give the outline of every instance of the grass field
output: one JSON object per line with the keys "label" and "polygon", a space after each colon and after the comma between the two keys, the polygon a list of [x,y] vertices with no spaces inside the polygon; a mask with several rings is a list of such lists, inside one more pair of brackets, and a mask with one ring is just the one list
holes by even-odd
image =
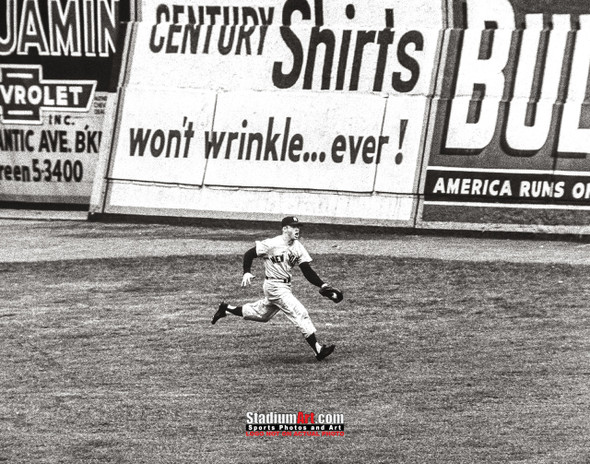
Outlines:
{"label": "grass field", "polygon": [[[317,273],[344,288],[346,300],[337,306],[322,297],[296,273],[295,292],[309,309],[321,342],[336,343],[336,351],[326,362],[318,363],[295,327],[281,314],[265,325],[229,317],[212,326],[209,321],[220,300],[243,303],[261,296],[260,279],[249,289],[240,289],[241,256],[226,254],[0,264],[4,295],[0,303],[0,462],[19,463],[293,463],[590,463],[590,266],[446,261],[357,255],[314,255]],[[345,417],[345,437],[249,437],[245,435],[246,412],[339,413]]]}

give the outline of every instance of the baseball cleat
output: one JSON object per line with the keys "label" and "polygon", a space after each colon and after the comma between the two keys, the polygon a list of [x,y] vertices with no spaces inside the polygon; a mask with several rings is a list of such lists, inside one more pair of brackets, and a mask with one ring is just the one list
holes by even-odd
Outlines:
{"label": "baseball cleat", "polygon": [[226,317],[226,312],[228,305],[223,302],[219,305],[218,309],[214,315],[211,324],[215,324],[220,318]]}
{"label": "baseball cleat", "polygon": [[320,351],[316,356],[316,360],[320,361],[324,359],[330,355],[334,350],[335,349],[335,345],[323,345]]}

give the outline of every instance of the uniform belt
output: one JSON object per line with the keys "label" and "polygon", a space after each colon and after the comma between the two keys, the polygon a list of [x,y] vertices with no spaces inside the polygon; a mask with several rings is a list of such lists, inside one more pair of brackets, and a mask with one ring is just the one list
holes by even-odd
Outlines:
{"label": "uniform belt", "polygon": [[272,281],[286,283],[291,283],[291,279],[289,278],[276,278],[265,276],[266,279]]}

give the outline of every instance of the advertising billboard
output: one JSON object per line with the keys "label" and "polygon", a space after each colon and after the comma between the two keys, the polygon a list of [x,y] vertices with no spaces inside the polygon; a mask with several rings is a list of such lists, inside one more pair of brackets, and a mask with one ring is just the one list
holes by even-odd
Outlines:
{"label": "advertising billboard", "polygon": [[439,227],[442,223],[459,228],[476,228],[533,229],[539,226],[577,226],[587,224],[590,210],[590,92],[590,53],[586,44],[590,36],[590,5],[586,2],[536,2],[521,0],[500,0],[492,2],[476,0],[449,1],[452,27],[446,32],[443,47],[444,64],[440,73],[427,150],[429,157],[424,171],[422,220],[425,227]]}
{"label": "advertising billboard", "polygon": [[111,125],[115,118],[108,110],[117,106],[110,101],[115,98],[119,83],[125,25],[130,19],[129,0],[70,0],[66,1],[16,0],[4,0],[0,9],[0,132],[0,204],[25,204],[32,206],[58,206],[77,209],[84,208],[89,204],[97,161],[103,145],[104,124]]}

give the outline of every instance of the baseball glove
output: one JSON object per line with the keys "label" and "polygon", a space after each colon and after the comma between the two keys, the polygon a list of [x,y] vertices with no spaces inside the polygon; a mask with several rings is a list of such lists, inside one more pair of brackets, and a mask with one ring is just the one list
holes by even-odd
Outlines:
{"label": "baseball glove", "polygon": [[340,303],[343,299],[343,292],[340,290],[328,284],[324,284],[320,289],[319,292],[321,295],[329,299],[335,303]]}

